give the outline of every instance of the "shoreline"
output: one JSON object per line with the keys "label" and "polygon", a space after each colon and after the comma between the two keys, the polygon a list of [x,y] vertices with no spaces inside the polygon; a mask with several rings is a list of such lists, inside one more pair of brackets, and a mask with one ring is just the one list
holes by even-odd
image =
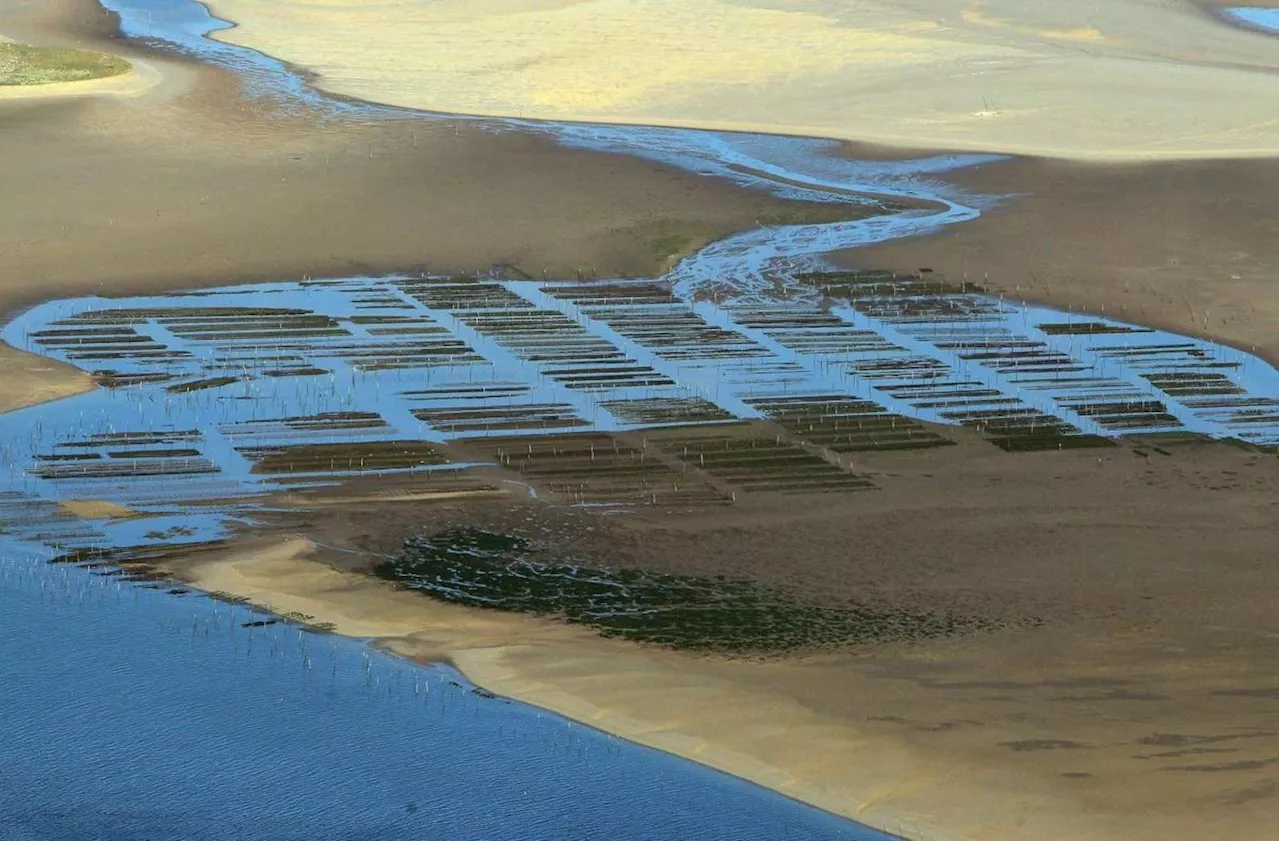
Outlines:
{"label": "shoreline", "polygon": [[[1015,790],[1024,810],[1029,797],[1037,803],[1030,815],[1037,838],[1077,838],[1084,822],[1101,820],[1088,837],[1128,839],[1166,837],[1168,827],[1127,824],[1108,826],[1120,816],[1083,817],[1068,793],[987,759],[935,756],[922,746],[900,741],[901,734],[870,733],[849,721],[815,717],[804,703],[784,715],[797,702],[769,685],[768,674],[806,673],[808,660],[760,664],[693,658],[596,638],[588,632],[547,621],[434,604],[427,598],[331,565],[351,560],[332,555],[334,542],[289,536],[252,539],[217,556],[198,554],[165,566],[169,574],[205,592],[235,594],[276,613],[305,612],[317,622],[333,622],[337,633],[364,639],[401,657],[451,662],[479,687],[557,713],[645,745],[697,761],[856,821],[923,841],[1022,838],[1024,829],[990,822],[993,815],[1003,815],[1003,794]],[[840,672],[856,668],[867,655],[895,657],[892,647],[887,654],[864,651],[836,660]],[[322,507],[337,512],[360,507],[358,495],[345,505],[342,489]],[[437,500],[418,498],[419,505],[458,504],[454,495]],[[1092,464],[1092,456],[1077,454],[1056,464]],[[285,504],[291,511],[317,507],[297,499]],[[967,768],[966,785],[955,777],[957,767]],[[685,701],[709,692],[718,700]],[[636,675],[643,675],[644,694],[637,691]],[[813,739],[795,739],[796,732],[812,733]],[[944,782],[923,782],[942,772]],[[411,510],[404,511],[411,521],[422,522]],[[819,664],[817,675],[834,666]],[[719,711],[735,710],[728,721]]]}

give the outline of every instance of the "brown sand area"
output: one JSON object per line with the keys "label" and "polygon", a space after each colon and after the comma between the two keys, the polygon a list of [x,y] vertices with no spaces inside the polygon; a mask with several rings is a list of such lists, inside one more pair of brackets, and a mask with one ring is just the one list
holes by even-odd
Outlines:
{"label": "brown sand area", "polygon": [[[200,585],[336,623],[341,632],[389,638],[388,646],[415,657],[448,656],[482,685],[741,774],[822,805],[922,838],[1068,838],[1271,837],[1275,813],[1275,460],[1222,445],[1189,446],[1147,459],[1128,450],[1011,455],[972,439],[948,450],[864,457],[882,490],[846,496],[745,498],[734,507],[689,515],[650,510],[608,519],[511,496],[420,500],[426,489],[354,486],[327,500],[294,499],[298,511],[224,556],[193,557],[177,571]],[[488,134],[462,124],[328,126],[239,99],[235,84],[219,72],[149,56],[165,79],[141,98],[0,103],[0,187],[23,201],[0,201],[0,311],[55,297],[146,292],[213,284],[391,270],[475,270],[502,262],[555,275],[653,273],[672,255],[771,214],[802,216],[813,211],[632,159],[560,149],[533,137]],[[884,646],[764,663],[697,658],[598,638],[550,621],[449,608],[349,571],[363,556],[308,548],[296,535],[365,554],[392,551],[404,535],[463,522],[562,540],[566,550],[624,565],[785,581],[817,596],[869,598],[902,606],[942,606],[998,618],[1041,617],[1044,625],[943,642]],[[1037,240],[1065,266],[1036,297],[1058,304],[1146,308],[1142,319],[1175,326],[1179,301],[1196,287],[1196,272],[1151,272],[1162,251],[1195,237],[1210,269],[1238,250],[1236,277],[1214,275],[1214,297],[1249,303],[1210,317],[1208,334],[1244,346],[1275,333],[1274,289],[1257,301],[1274,249],[1274,226],[1239,230],[1201,209],[1214,176],[1239,186],[1216,212],[1274,216],[1275,184],[1235,161],[1197,179],[1157,166],[1135,167],[1122,179],[1107,171],[1017,160],[959,176],[993,180],[989,189],[1029,194],[986,218],[928,239],[881,246],[867,258],[956,271],[953,240],[997,267],[972,267],[1007,285],[1041,266]],[[101,43],[111,24],[89,0],[34,4],[0,0],[0,30],[30,42]],[[0,407],[10,408],[87,388],[83,373],[8,349],[0,352]],[[1116,239],[1099,248],[1097,217],[1152,208],[1183,225],[1177,239],[1132,223],[1101,228]],[[1070,207],[1093,190],[1094,214]],[[1085,271],[1101,255],[1106,272]]]}

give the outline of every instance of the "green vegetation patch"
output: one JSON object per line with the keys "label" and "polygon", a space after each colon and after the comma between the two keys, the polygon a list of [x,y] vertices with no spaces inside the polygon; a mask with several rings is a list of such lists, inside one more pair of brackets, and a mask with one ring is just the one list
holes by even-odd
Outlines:
{"label": "green vegetation patch", "polygon": [[601,635],[681,649],[738,654],[772,654],[854,643],[913,640],[996,628],[997,622],[935,613],[916,613],[861,606],[835,607],[811,603],[782,587],[745,580],[662,574],[632,568],[614,569],[585,566],[565,561],[548,563],[537,560],[543,550],[524,538],[467,528],[407,540],[401,552],[374,569],[378,576],[445,601],[476,607],[555,616],[596,629]]}
{"label": "green vegetation patch", "polygon": [[38,85],[61,82],[77,81],[108,77],[125,73],[131,68],[123,58],[85,50],[40,47],[9,43],[0,43],[0,86]]}

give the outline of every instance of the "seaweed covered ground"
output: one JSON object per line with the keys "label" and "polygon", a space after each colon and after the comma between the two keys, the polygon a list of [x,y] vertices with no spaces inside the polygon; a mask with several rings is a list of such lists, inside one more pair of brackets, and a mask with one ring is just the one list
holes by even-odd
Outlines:
{"label": "seaweed covered ground", "polygon": [[769,654],[855,643],[912,640],[994,629],[998,622],[939,613],[913,612],[853,604],[838,606],[816,604],[781,586],[751,580],[656,573],[636,568],[609,568],[584,565],[567,560],[547,560],[541,546],[525,538],[470,528],[458,528],[407,540],[402,551],[374,568],[379,576],[443,600],[475,607],[558,616],[569,622],[589,626],[606,636],[682,649],[747,654]]}

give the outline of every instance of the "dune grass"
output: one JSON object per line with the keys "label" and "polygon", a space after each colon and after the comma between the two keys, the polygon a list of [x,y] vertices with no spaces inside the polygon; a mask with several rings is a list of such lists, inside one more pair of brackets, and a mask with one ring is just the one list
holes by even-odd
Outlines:
{"label": "dune grass", "polygon": [[0,43],[0,86],[40,85],[61,82],[78,81],[109,77],[127,72],[130,67],[128,62],[119,57],[85,50],[39,47],[12,43]]}

